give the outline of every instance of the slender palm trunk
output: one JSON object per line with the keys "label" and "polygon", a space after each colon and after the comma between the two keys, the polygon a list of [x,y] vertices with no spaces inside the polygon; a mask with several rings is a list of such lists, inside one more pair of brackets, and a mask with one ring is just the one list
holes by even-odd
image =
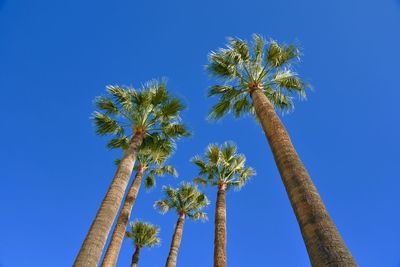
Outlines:
{"label": "slender palm trunk", "polygon": [[134,253],[132,257],[131,267],[137,267],[138,265],[139,260],[140,248],[141,250],[140,246],[136,246],[135,252]]}
{"label": "slender palm trunk", "polygon": [[166,267],[176,267],[177,257],[182,237],[184,221],[185,221],[185,215],[183,214],[181,215],[180,215],[176,225],[171,244],[169,253],[166,264]]}
{"label": "slender palm trunk", "polygon": [[93,222],[85,239],[75,260],[74,265],[78,267],[84,266],[97,267],[104,247],[109,233],[121,204],[128,183],[133,169],[136,158],[136,153],[143,140],[144,136],[143,132],[136,132],[119,165],[112,182],[104,198]]}
{"label": "slender palm trunk", "polygon": [[255,88],[251,93],[252,98],[255,110],[267,138],[294,211],[297,218],[312,266],[324,267],[331,266],[357,266],[350,252],[346,246],[337,229],[330,217],[314,185],[293,146],[286,130],[276,113],[273,106],[261,89]]}
{"label": "slender palm trunk", "polygon": [[214,248],[214,267],[227,267],[226,250],[226,185],[222,185],[218,187],[218,190],[216,203],[215,218],[215,227]]}
{"label": "slender palm trunk", "polygon": [[115,266],[117,262],[119,253],[125,234],[126,230],[133,206],[137,197],[141,184],[142,179],[145,169],[141,164],[138,169],[138,170],[125,198],[123,206],[118,216],[116,224],[112,234],[111,239],[102,262],[101,266],[106,267]]}

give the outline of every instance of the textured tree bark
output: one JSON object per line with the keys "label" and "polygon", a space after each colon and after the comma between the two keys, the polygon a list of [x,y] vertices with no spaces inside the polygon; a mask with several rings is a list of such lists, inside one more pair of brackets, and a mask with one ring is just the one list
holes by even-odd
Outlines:
{"label": "textured tree bark", "polygon": [[116,224],[112,234],[111,239],[102,262],[101,266],[105,267],[116,266],[120,249],[123,241],[128,223],[131,213],[133,207],[139,191],[141,183],[145,168],[140,165],[139,166],[138,170],[125,198],[123,206],[118,216]]}
{"label": "textured tree bark", "polygon": [[357,266],[350,252],[346,246],[337,229],[330,217],[313,183],[292,144],[288,134],[285,128],[277,115],[273,106],[260,88],[253,88],[251,95],[257,116],[262,126],[270,146],[276,163],[301,230],[302,235],[305,243],[312,266],[321,267]]}
{"label": "textured tree bark", "polygon": [[137,267],[138,265],[139,259],[140,249],[142,249],[138,246],[137,245],[134,253],[132,257],[131,267]]}
{"label": "textured tree bark", "polygon": [[216,203],[215,218],[215,227],[214,248],[214,267],[227,267],[226,250],[226,185],[222,185],[218,187],[218,190]]}
{"label": "textured tree bark", "polygon": [[166,264],[166,267],[176,267],[177,257],[182,237],[184,221],[185,220],[185,216],[183,213],[181,216],[180,214],[178,221],[177,221],[171,244],[169,253]]}
{"label": "textured tree bark", "polygon": [[144,133],[140,132],[136,132],[118,167],[112,182],[103,200],[94,220],[75,260],[73,266],[97,267],[109,233],[114,221],[121,203],[133,169],[136,158],[136,153],[144,138]]}

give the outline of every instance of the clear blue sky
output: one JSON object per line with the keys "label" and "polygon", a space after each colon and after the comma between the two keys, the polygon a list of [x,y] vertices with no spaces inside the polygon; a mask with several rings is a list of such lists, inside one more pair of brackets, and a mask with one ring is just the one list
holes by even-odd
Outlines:
{"label": "clear blue sky", "polygon": [[[307,254],[294,216],[261,128],[250,118],[235,120],[229,117],[218,123],[209,123],[204,119],[214,100],[205,98],[207,87],[211,84],[204,70],[208,51],[224,45],[226,36],[250,37],[253,32],[285,42],[297,42],[303,48],[304,58],[296,67],[298,72],[314,85],[314,91],[309,93],[308,101],[298,103],[294,112],[282,118],[331,215],[350,249],[361,266],[400,266],[400,203],[399,186],[400,117],[398,111],[400,68],[400,0],[375,1],[349,0],[323,1],[318,0],[244,1],[233,0],[173,1],[120,1],[88,0],[50,1],[0,0],[0,112],[1,118],[0,145],[0,267],[30,266],[35,267],[70,266],[78,250],[115,171],[113,161],[120,153],[105,149],[106,138],[96,137],[90,118],[94,97],[103,93],[106,84],[137,85],[154,77],[168,76],[171,90],[183,98],[188,107],[183,117],[194,133],[193,137],[179,143],[177,151],[171,160],[180,173],[180,179],[162,178],[152,192],[141,191],[131,217],[151,221],[161,227],[162,246],[142,252],[141,265],[150,267],[163,266],[167,254],[176,217],[173,213],[162,216],[152,209],[152,203],[159,198],[162,184],[176,185],[180,180],[191,180],[197,171],[188,161],[194,154],[201,153],[209,142],[235,141],[259,174],[241,191],[228,193],[228,262],[230,267],[259,266],[279,266],[296,267],[309,266]],[[214,206],[209,206],[209,223],[187,222],[178,261],[179,266],[201,267],[212,265]],[[124,241],[119,260],[119,266],[128,266],[133,250],[130,242]],[[216,189],[207,189],[207,193],[214,201]]]}

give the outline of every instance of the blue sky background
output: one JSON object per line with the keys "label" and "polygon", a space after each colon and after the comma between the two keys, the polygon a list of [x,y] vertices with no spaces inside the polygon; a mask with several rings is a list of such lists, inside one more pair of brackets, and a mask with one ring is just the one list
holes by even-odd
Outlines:
{"label": "blue sky background", "polygon": [[[314,91],[309,93],[308,101],[298,103],[294,112],[282,118],[291,135],[293,143],[309,171],[330,213],[348,246],[361,266],[400,266],[399,160],[400,142],[400,121],[398,109],[400,69],[400,2],[396,0],[371,1],[353,0],[321,1],[317,0],[245,1],[129,1],[79,0],[55,1],[0,0],[0,113],[1,117],[0,148],[0,267],[30,266],[71,266],[78,250],[115,171],[113,161],[120,153],[105,149],[106,139],[96,136],[90,119],[95,96],[102,94],[107,84],[138,85],[154,77],[168,76],[170,89],[185,100],[188,106],[183,117],[194,133],[193,137],[179,143],[177,151],[171,160],[180,173],[180,179],[162,178],[152,192],[141,191],[131,219],[140,218],[161,226],[162,246],[141,253],[141,266],[163,266],[167,255],[176,217],[173,213],[161,216],[151,206],[159,198],[162,184],[174,185],[183,180],[191,180],[197,171],[188,161],[194,154],[202,153],[209,142],[235,141],[259,174],[241,191],[228,193],[228,263],[230,267],[257,266],[309,266],[307,254],[294,216],[261,128],[250,118],[235,120],[230,117],[218,123],[208,123],[205,117],[214,100],[205,98],[207,87],[212,84],[204,70],[207,52],[224,45],[226,36],[250,37],[253,32],[285,42],[297,42],[305,52],[302,62],[296,66],[297,71],[314,85]],[[207,223],[187,221],[178,260],[178,266],[202,267],[212,265],[214,205],[207,208],[211,220]],[[134,248],[130,242],[124,241],[118,266],[128,266]],[[216,194],[215,189],[206,189],[207,193],[213,201]]]}

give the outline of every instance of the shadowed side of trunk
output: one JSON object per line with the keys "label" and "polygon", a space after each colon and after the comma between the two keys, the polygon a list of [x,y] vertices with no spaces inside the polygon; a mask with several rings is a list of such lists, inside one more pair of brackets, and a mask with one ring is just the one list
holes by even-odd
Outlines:
{"label": "shadowed side of trunk", "polygon": [[299,224],[312,266],[324,267],[329,266],[357,266],[350,252],[346,246],[337,229],[330,217],[314,185],[293,146],[286,130],[276,113],[273,106],[261,89],[255,88],[251,93],[251,95],[257,116],[261,124],[269,143],[292,206]]}
{"label": "shadowed side of trunk", "polygon": [[180,215],[176,225],[171,244],[169,253],[166,264],[166,267],[176,267],[177,257],[182,237],[184,221],[185,219],[185,215],[183,214],[184,215]]}
{"label": "shadowed side of trunk", "polygon": [[126,229],[131,213],[133,207],[139,191],[144,171],[143,167],[139,166],[138,172],[136,173],[135,178],[130,187],[127,194],[122,208],[118,216],[116,224],[109,244],[102,263],[101,266],[106,267],[115,266],[117,262],[119,253],[123,240],[125,236]]}
{"label": "shadowed side of trunk", "polygon": [[134,253],[132,257],[131,267],[137,267],[138,265],[139,259],[140,249],[142,249],[138,246],[137,245]]}
{"label": "shadowed side of trunk", "polygon": [[214,249],[214,267],[227,267],[226,252],[226,186],[221,184],[218,189],[216,204],[215,217],[215,226]]}
{"label": "shadowed side of trunk", "polygon": [[144,136],[143,133],[135,133],[135,134],[119,165],[112,182],[104,198],[93,222],[76,258],[73,266],[90,266],[97,267],[109,233],[114,221],[121,203],[127,186],[133,169],[136,157],[136,153],[143,140]]}

